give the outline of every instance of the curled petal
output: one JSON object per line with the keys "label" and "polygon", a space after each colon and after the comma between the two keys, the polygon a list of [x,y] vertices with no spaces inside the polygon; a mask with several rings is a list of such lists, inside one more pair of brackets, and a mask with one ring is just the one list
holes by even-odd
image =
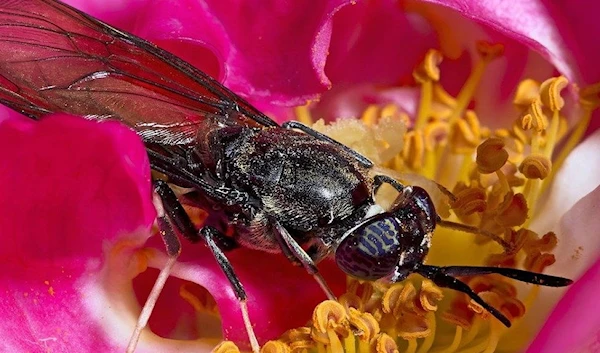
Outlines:
{"label": "curled petal", "polygon": [[[89,283],[98,285],[102,280],[101,267],[104,245],[139,229],[148,229],[154,218],[154,210],[150,201],[150,175],[145,150],[135,133],[117,123],[97,123],[59,114],[38,122],[14,116],[1,109],[5,118],[0,121],[0,144],[4,152],[0,156],[0,193],[3,197],[0,213],[1,239],[0,262],[4,267],[0,279],[3,290],[0,300],[3,319],[0,328],[3,350],[16,352],[35,351],[112,351],[123,346],[103,330],[101,323],[85,302],[101,301],[102,296],[85,290]],[[142,243],[149,232],[141,232],[137,239]]]}

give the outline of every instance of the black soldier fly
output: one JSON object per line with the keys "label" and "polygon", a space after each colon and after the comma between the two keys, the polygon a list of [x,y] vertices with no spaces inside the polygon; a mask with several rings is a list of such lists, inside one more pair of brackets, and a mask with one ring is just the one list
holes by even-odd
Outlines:
{"label": "black soldier fly", "polygon": [[[197,230],[168,183],[157,178],[154,182],[159,227],[170,259],[145,305],[128,347],[128,352],[133,352],[163,284],[180,252],[179,232],[192,243],[205,241],[231,284],[239,301],[251,346],[256,353],[259,348],[246,307],[247,296],[226,256],[226,251],[239,246],[283,254],[293,263],[303,266],[317,281],[331,300],[336,298],[318,272],[316,263],[331,255],[343,271],[357,279],[399,281],[416,272],[438,285],[464,292],[508,327],[511,323],[504,315],[484,301],[456,276],[496,273],[524,282],[556,287],[569,285],[572,280],[509,268],[454,266],[438,267],[424,264],[435,225],[454,226],[451,222],[441,220],[427,192],[419,187],[406,186],[386,175],[373,175],[373,164],[364,156],[303,124],[292,122],[279,125],[203,72],[171,54],[138,37],[118,30],[69,6],[55,0],[11,0],[0,2],[0,102],[35,120],[54,112],[65,112],[96,120],[117,119],[135,130],[146,145],[152,169],[166,176],[170,184],[196,190],[195,202],[203,209],[217,204],[236,231],[233,237],[224,235],[223,230],[209,225]],[[393,205],[385,211],[375,203],[375,195],[382,184],[390,184],[400,193]],[[458,229],[478,233],[477,229],[455,225]]]}

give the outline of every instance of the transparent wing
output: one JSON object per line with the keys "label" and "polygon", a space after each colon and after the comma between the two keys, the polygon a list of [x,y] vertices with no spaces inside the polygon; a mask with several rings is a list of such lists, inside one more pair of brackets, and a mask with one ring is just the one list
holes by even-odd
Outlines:
{"label": "transparent wing", "polygon": [[97,120],[112,119],[120,120],[137,131],[144,141],[164,145],[185,145],[193,142],[199,125],[208,118],[225,125],[264,126],[278,126],[275,122],[258,111],[242,99],[207,75],[184,61],[140,38],[120,31],[63,3],[47,0],[5,0],[0,2],[0,102],[30,117],[37,118],[52,112],[65,112]]}

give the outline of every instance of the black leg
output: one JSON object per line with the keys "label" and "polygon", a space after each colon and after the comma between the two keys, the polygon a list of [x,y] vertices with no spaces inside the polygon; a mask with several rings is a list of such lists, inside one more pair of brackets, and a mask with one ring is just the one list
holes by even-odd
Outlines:
{"label": "black leg", "polygon": [[282,124],[282,127],[286,129],[296,129],[301,131],[320,140],[325,141],[331,143],[340,147],[355,158],[360,164],[367,168],[373,167],[373,163],[367,158],[354,150],[343,144],[313,129],[299,122],[295,121],[289,121]]}
{"label": "black leg", "polygon": [[249,317],[247,305],[247,295],[231,264],[224,253],[217,244],[216,239],[226,237],[215,228],[207,225],[200,230],[200,234],[206,242],[208,246],[224,274],[225,274],[231,285],[238,300],[251,347],[254,353],[259,353],[260,348]]}
{"label": "black leg", "polygon": [[375,194],[381,186],[382,184],[386,183],[390,185],[395,188],[398,192],[402,193],[406,186],[402,184],[393,178],[390,177],[386,175],[377,175],[372,179],[374,180],[373,185],[373,193]]}
{"label": "black leg", "polygon": [[165,193],[163,187],[170,189],[164,182],[155,183],[154,203],[157,213],[157,222],[159,229],[159,233],[164,241],[168,259],[164,266],[161,270],[153,286],[137,320],[136,325],[127,347],[126,353],[133,353],[136,347],[143,329],[145,328],[158,298],[181,251],[181,245],[173,222],[171,217],[175,212],[164,207],[168,204],[162,197]]}
{"label": "black leg", "polygon": [[324,291],[328,299],[332,300],[336,300],[335,294],[331,290],[324,279],[319,272],[317,267],[311,258],[307,253],[297,242],[282,225],[275,221],[271,222],[275,225],[275,236],[280,237],[279,242],[284,253],[291,253],[296,260],[295,263],[299,262],[309,274],[313,276],[314,278]]}
{"label": "black leg", "polygon": [[155,191],[159,196],[162,201],[163,208],[167,217],[187,240],[193,243],[197,243],[201,238],[198,234],[195,227],[189,218],[189,216],[186,212],[174,193],[167,183],[161,180],[155,180],[154,185]]}
{"label": "black leg", "polygon": [[247,306],[247,296],[229,261],[216,242],[221,241],[225,242],[226,236],[218,232],[215,228],[208,226],[197,232],[188,215],[171,189],[166,182],[159,180],[154,181],[156,198],[155,202],[158,214],[157,221],[160,229],[160,233],[166,246],[169,262],[161,272],[144,306],[128,348],[128,353],[134,351],[142,329],[146,326],[148,319],[172,267],[181,250],[181,246],[176,233],[180,233],[187,239],[195,243],[200,239],[205,240],[214,257],[229,281],[239,302],[246,329],[253,352],[258,353],[260,349],[249,318]]}

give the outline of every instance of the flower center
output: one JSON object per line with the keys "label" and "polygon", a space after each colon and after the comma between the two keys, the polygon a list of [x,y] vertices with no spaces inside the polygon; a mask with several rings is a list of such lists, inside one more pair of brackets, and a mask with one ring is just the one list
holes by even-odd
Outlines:
{"label": "flower center", "polygon": [[[414,122],[396,106],[372,106],[366,109],[360,119],[341,119],[330,125],[312,119],[308,107],[296,108],[299,120],[364,154],[377,165],[377,172],[383,172],[408,184],[418,184],[426,188],[434,200],[438,212],[443,219],[480,230],[480,236],[461,232],[461,226],[436,229],[427,263],[439,265],[476,265],[518,267],[539,273],[556,261],[552,252],[557,243],[557,236],[551,232],[540,235],[528,227],[540,197],[569,153],[581,139],[589,123],[592,111],[598,107],[600,85],[588,87],[580,92],[580,101],[570,107],[560,95],[569,83],[564,77],[551,78],[541,83],[526,79],[517,87],[514,103],[518,110],[510,127],[495,129],[482,126],[476,112],[468,108],[488,64],[502,55],[503,46],[478,43],[479,60],[457,97],[450,96],[439,83],[441,54],[434,50],[428,52],[422,64],[414,71],[413,76],[421,91],[417,114]],[[300,349],[319,352],[463,352],[490,352],[503,348],[515,350],[527,341],[526,333],[519,336],[518,319],[524,316],[538,295],[539,286],[516,286],[514,281],[498,275],[472,276],[462,279],[487,302],[516,324],[509,330],[465,294],[437,288],[431,281],[413,275],[401,283],[361,282],[348,278],[347,292],[336,301],[325,301],[316,307],[309,325],[287,331],[279,340],[267,342],[262,352],[288,352]],[[394,189],[382,187],[376,198],[385,208],[395,199]],[[566,116],[580,116],[573,129],[568,133]],[[511,340],[501,341],[499,337],[511,333]]]}

